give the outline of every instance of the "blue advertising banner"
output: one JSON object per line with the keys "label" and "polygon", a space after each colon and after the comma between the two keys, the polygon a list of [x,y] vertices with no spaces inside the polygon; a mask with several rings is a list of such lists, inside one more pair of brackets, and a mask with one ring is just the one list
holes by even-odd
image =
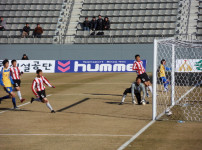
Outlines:
{"label": "blue advertising banner", "polygon": [[[55,63],[55,72],[58,73],[74,73],[91,72],[133,72],[132,68],[133,64],[136,61],[132,60],[56,60]],[[143,60],[142,59],[144,68],[146,69],[146,60]]]}

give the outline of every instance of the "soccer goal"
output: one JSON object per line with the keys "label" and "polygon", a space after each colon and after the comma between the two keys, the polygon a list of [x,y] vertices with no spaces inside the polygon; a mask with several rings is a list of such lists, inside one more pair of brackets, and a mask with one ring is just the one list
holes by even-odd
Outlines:
{"label": "soccer goal", "polygon": [[[166,39],[154,40],[154,54],[153,77],[153,120],[165,119],[168,120],[175,120],[198,121],[202,121],[202,45],[200,41],[180,41],[173,38]],[[163,67],[159,68],[162,62],[164,62]],[[165,70],[162,74],[162,68]],[[165,75],[165,78],[160,77]]]}

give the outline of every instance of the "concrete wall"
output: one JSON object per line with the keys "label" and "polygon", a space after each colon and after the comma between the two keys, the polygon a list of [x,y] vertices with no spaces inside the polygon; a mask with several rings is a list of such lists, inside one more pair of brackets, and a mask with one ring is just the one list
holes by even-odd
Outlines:
{"label": "concrete wall", "polygon": [[21,59],[23,54],[27,54],[29,58],[29,59],[36,60],[121,60],[134,59],[134,55],[139,54],[141,55],[141,59],[146,59],[147,61],[147,70],[148,72],[152,72],[153,59],[153,44],[106,44],[84,45],[77,44],[73,45],[56,45],[52,44],[48,45],[41,45],[33,44],[35,45],[25,44],[19,44],[5,45],[1,44],[0,47],[0,59],[6,59],[4,58],[13,59]]}

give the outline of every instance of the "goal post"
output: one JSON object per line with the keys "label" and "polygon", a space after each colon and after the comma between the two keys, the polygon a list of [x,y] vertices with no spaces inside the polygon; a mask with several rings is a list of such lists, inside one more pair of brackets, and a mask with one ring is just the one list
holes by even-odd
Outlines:
{"label": "goal post", "polygon": [[[197,121],[201,121],[202,119],[201,115],[202,111],[202,94],[201,90],[202,82],[202,42],[198,41],[180,41],[173,38],[169,38],[167,39],[161,39],[159,40],[155,39],[154,42],[153,70],[153,107],[152,105],[153,113],[152,120],[164,119],[164,118],[168,119]],[[165,60],[166,64],[163,64],[165,70],[164,74],[165,78],[161,78],[160,71],[161,60]]]}

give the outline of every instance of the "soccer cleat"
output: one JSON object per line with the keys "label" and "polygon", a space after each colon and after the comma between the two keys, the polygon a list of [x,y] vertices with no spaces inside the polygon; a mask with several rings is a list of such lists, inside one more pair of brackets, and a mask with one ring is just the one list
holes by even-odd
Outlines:
{"label": "soccer cleat", "polygon": [[15,110],[20,110],[20,108],[16,106],[17,107],[12,108]]}
{"label": "soccer cleat", "polygon": [[19,100],[21,101],[22,104],[25,100],[26,99],[24,99]]}
{"label": "soccer cleat", "polygon": [[34,98],[32,97],[30,102],[31,104],[34,100]]}
{"label": "soccer cleat", "polygon": [[134,101],[133,99],[132,104],[137,104],[135,100]]}
{"label": "soccer cleat", "polygon": [[119,105],[123,105],[123,102],[122,102],[120,103],[119,104]]}
{"label": "soccer cleat", "polygon": [[168,89],[164,88],[163,92],[168,92]]}
{"label": "soccer cleat", "polygon": [[52,113],[56,113],[53,109],[51,112]]}
{"label": "soccer cleat", "polygon": [[141,101],[142,105],[146,105],[146,104],[145,100],[143,100]]}

